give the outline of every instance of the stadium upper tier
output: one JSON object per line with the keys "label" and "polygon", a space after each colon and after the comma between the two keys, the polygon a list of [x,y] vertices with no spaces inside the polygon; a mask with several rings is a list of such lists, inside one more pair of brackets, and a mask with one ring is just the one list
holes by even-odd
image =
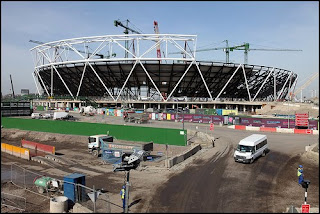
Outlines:
{"label": "stadium upper tier", "polygon": [[[73,97],[82,96],[100,96],[108,97],[112,100],[120,100],[124,97],[138,100],[141,95],[151,97],[155,100],[168,100],[173,97],[194,97],[209,98],[209,100],[216,100],[220,98],[237,98],[250,101],[259,100],[271,100],[284,98],[295,85],[298,76],[291,71],[278,68],[255,65],[197,61],[195,55],[196,36],[164,34],[137,34],[139,35],[91,37],[57,41],[37,46],[30,50],[34,53],[35,65],[34,78],[39,94],[44,93],[49,96],[56,95],[68,95]],[[165,51],[160,59],[156,57],[156,50],[159,45],[163,45]],[[181,51],[180,55],[170,56],[169,51],[175,49]],[[126,53],[127,58],[119,57],[121,53]],[[186,46],[194,49],[187,51]],[[80,50],[80,46],[85,48]]]}

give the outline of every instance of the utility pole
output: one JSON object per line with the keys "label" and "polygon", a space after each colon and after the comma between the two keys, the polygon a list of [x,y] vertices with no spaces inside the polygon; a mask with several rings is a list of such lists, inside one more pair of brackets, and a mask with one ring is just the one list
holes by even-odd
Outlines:
{"label": "utility pole", "polygon": [[130,170],[128,170],[127,172],[126,170],[126,175],[127,179],[126,183],[125,196],[125,213],[128,213],[128,208],[129,204],[128,206],[129,202],[128,204],[129,200],[129,187],[130,185],[129,180]]}

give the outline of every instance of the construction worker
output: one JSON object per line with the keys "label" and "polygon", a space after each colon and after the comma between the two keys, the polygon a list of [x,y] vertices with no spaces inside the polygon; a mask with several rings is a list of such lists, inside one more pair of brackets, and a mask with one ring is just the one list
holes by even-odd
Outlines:
{"label": "construction worker", "polygon": [[303,175],[303,166],[301,165],[299,165],[299,167],[297,171],[298,181],[299,184],[301,185],[304,180]]}
{"label": "construction worker", "polygon": [[125,213],[125,190],[126,186],[124,184],[120,192],[121,198],[123,202],[123,209]]}

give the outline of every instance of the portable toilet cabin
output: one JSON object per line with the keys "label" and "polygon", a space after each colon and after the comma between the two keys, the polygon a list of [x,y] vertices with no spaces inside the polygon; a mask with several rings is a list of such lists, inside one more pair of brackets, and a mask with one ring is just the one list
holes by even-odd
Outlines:
{"label": "portable toilet cabin", "polygon": [[[85,187],[84,189],[81,185],[85,186],[85,175],[77,173],[74,173],[63,177],[65,178],[64,179],[64,196],[66,196],[69,200],[73,202],[72,204],[78,202],[85,201],[86,197]],[[76,184],[81,184],[79,185]]]}

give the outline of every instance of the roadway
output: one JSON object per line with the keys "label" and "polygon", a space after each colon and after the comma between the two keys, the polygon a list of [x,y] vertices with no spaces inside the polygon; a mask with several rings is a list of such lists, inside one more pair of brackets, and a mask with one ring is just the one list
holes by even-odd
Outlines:
{"label": "roadway", "polygon": [[[308,191],[308,201],[312,207],[319,207],[319,157],[315,163],[304,156],[305,146],[312,145],[319,142],[319,135],[305,135],[301,134],[248,131],[231,129],[215,125],[214,130],[212,133],[215,138],[215,145],[218,149],[218,152],[206,153],[201,157],[197,158],[180,173],[173,174],[166,183],[154,190],[155,193],[148,208],[147,212],[284,212],[287,206],[293,205],[300,208],[304,201],[304,189],[298,186],[296,171],[299,164],[304,165],[305,173],[305,178],[311,180],[312,184]],[[267,135],[270,152],[264,157],[259,158],[252,164],[244,164],[234,162],[233,155],[234,149],[240,140],[254,133]],[[126,125],[161,127],[182,129],[183,125],[181,122],[153,121],[148,124],[137,124],[131,123]],[[210,133],[208,124],[188,123],[184,123],[184,128],[187,129]],[[124,123],[121,117],[105,117],[97,115],[97,123],[99,117],[107,123],[118,124]],[[146,211],[137,209],[135,212],[144,212]]]}

